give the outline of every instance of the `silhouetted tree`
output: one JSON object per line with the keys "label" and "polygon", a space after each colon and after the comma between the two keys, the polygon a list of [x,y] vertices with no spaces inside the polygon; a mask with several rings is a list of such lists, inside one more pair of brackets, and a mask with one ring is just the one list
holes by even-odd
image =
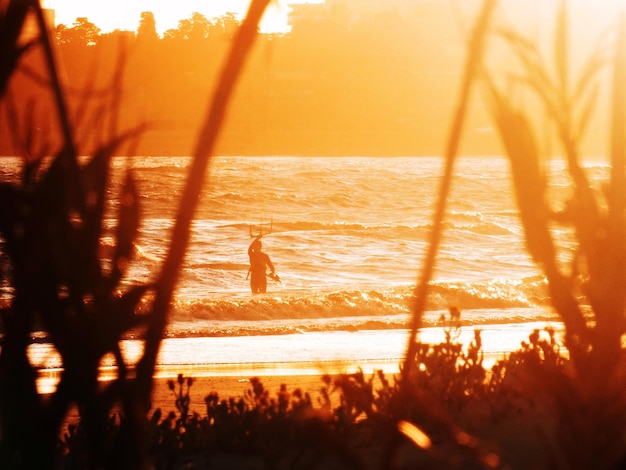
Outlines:
{"label": "silhouetted tree", "polygon": [[80,17],[73,23],[73,27],[69,28],[65,25],[61,24],[56,27],[55,35],[58,43],[63,44],[72,43],[87,46],[94,46],[97,42],[101,29],[84,17]]}
{"label": "silhouetted tree", "polygon": [[[227,154],[275,154],[296,153],[319,154],[418,154],[437,152],[444,133],[444,118],[452,108],[452,89],[457,77],[462,48],[445,2],[422,1],[393,9],[382,0],[373,8],[365,8],[356,0],[327,0],[324,4],[294,4],[290,17],[291,33],[271,39],[263,35],[249,66],[256,71],[243,79],[229,113],[235,126],[228,126],[222,136],[220,152]],[[125,92],[130,99],[120,119],[130,126],[138,117],[147,117],[162,129],[157,133],[149,130],[136,150],[142,154],[164,153],[179,154],[186,151],[193,139],[192,126],[201,111],[198,97],[206,94],[207,81],[216,76],[222,55],[240,21],[233,12],[209,19],[195,12],[190,18],[180,21],[177,28],[166,31],[161,40],[143,41],[140,37],[156,35],[149,16],[141,17],[137,41],[141,50],[129,55],[125,66],[127,77]],[[107,41],[104,34],[99,36],[97,47],[86,47],[73,27],[59,26],[58,33],[63,72],[75,82],[90,83],[112,74],[121,36]],[[477,139],[481,146],[489,145],[482,134],[472,133],[467,139]],[[481,122],[487,118],[480,108],[471,118]],[[148,93],[158,93],[159,101],[145,99]],[[134,40],[128,33],[127,44]]]}
{"label": "silhouetted tree", "polygon": [[225,36],[229,38],[233,36],[236,31],[239,24],[239,21],[234,13],[228,12],[223,15],[214,19],[210,27],[210,34],[212,35],[216,34]]}
{"label": "silhouetted tree", "polygon": [[156,29],[156,23],[153,12],[142,12],[140,21],[137,32],[137,38],[141,40],[154,41],[160,39]]}
{"label": "silhouetted tree", "polygon": [[197,40],[206,39],[209,35],[210,27],[211,23],[205,16],[195,11],[190,18],[186,19],[180,20],[177,29],[173,29],[167,30],[164,34],[164,38],[190,40]]}

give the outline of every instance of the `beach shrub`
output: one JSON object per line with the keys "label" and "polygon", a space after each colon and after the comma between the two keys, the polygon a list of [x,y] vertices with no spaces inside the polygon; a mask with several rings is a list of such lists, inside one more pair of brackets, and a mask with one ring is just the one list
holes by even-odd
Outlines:
{"label": "beach shrub", "polygon": [[[178,374],[176,382],[170,378],[168,381],[168,389],[173,392],[175,396],[175,406],[180,415],[180,425],[184,427],[189,416],[190,392],[191,387],[193,384],[193,378],[189,377],[185,380],[183,374]],[[176,389],[176,385],[178,385],[178,390]]]}
{"label": "beach shrub", "polygon": [[466,400],[480,399],[484,394],[484,387],[486,375],[483,365],[482,341],[480,329],[474,330],[474,337],[465,352],[463,346],[458,340],[461,328],[460,323],[461,312],[455,307],[450,307],[449,319],[442,315],[439,322],[444,326],[445,341],[434,345],[418,342],[415,351],[412,381],[413,385],[440,399],[450,407],[462,408]]}
{"label": "beach shrub", "polygon": [[[299,389],[289,392],[284,384],[273,396],[258,378],[252,378],[243,398],[220,399],[217,392],[205,396],[206,416],[202,417],[194,412],[183,425],[180,417],[179,396],[174,400],[178,415],[173,411],[161,420],[161,410],[154,411],[147,434],[151,437],[151,451],[155,462],[166,459],[172,464],[180,463],[192,455],[197,460],[201,455],[203,459],[219,453],[241,454],[257,459],[269,468],[274,468],[278,465],[312,457],[324,451],[318,447],[329,438],[331,429],[329,416],[314,406],[310,394]],[[185,383],[192,384],[192,380],[188,378]],[[189,395],[190,385],[185,396]],[[179,381],[184,380],[179,374]]]}
{"label": "beach shrub", "polygon": [[[274,391],[267,389],[260,378],[251,378],[249,387],[241,398],[221,398],[215,391],[205,397],[205,416],[188,408],[194,380],[181,374],[176,379],[168,381],[168,387],[174,391],[172,409],[165,414],[160,410],[153,411],[142,432],[151,458],[157,468],[204,468],[218,455],[245,456],[249,462],[269,468],[323,468],[332,464],[336,468],[380,468],[388,457],[384,452],[395,427],[399,408],[431,437],[431,450],[422,452],[409,442],[402,442],[397,456],[403,463],[396,468],[410,468],[417,463],[443,468],[552,468],[546,464],[549,454],[546,445],[555,443],[559,405],[536,379],[553,380],[557,376],[567,375],[571,367],[566,350],[559,344],[553,329],[534,330],[518,350],[496,362],[490,371],[483,370],[482,362],[467,358],[483,357],[481,342],[473,340],[465,349],[453,340],[458,324],[447,320],[449,326],[442,343],[423,346],[425,353],[420,364],[443,365],[440,376],[436,367],[415,378],[415,389],[427,394],[418,400],[405,401],[397,376],[389,378],[380,370],[367,375],[361,370],[351,373],[322,376],[317,398],[299,389],[289,391],[285,385]],[[84,434],[79,424],[72,426],[61,446],[67,455],[68,468],[85,454]],[[111,415],[104,441],[114,454],[120,434],[119,429],[125,418],[123,413]],[[445,415],[448,425],[455,427],[462,442],[453,445],[448,441],[449,429],[431,417],[434,411]],[[421,404],[430,400],[437,409],[424,412]],[[500,465],[491,466],[480,462],[496,456]],[[470,367],[476,369],[468,382],[466,370]],[[477,450],[468,453],[468,443]]]}

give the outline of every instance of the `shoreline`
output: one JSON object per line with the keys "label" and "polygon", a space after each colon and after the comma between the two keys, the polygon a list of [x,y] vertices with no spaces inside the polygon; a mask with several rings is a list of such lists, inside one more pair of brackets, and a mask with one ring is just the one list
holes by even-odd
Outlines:
{"label": "shoreline", "polygon": [[[321,362],[316,361],[306,362],[261,363],[239,364],[193,364],[161,365],[157,366],[153,379],[154,383],[161,382],[166,384],[168,380],[177,378],[178,374],[183,374],[185,378],[191,377],[196,381],[229,383],[234,380],[245,381],[255,377],[265,380],[281,379],[287,381],[307,382],[307,378],[320,378],[326,374],[334,376],[346,373],[353,373],[360,369],[367,375],[379,370],[390,376],[399,373],[399,368],[403,359],[392,358],[385,360],[370,360],[357,363],[350,361],[341,360]],[[40,394],[54,393],[62,372],[61,367],[52,369],[38,369],[37,387]],[[99,382],[106,382],[116,379],[117,367],[102,367],[100,371]],[[133,367],[129,371],[129,377],[132,378]]]}
{"label": "shoreline", "polygon": [[[380,369],[389,377],[399,373],[406,347],[406,330],[390,331],[385,330],[378,332],[332,333],[327,336],[304,334],[268,337],[198,338],[180,339],[174,342],[165,342],[153,379],[165,383],[181,374],[199,381],[216,383],[215,387],[222,397],[239,390],[231,384],[258,376],[265,381],[273,380],[300,383],[303,379],[294,380],[294,377],[320,377],[326,374],[333,375],[356,372],[360,368],[367,376]],[[474,330],[481,330],[483,366],[487,371],[498,361],[504,359],[511,353],[520,349],[522,341],[526,341],[533,330],[549,326],[555,329],[560,337],[562,326],[551,322],[529,322],[512,324],[484,325],[461,329],[452,335],[452,341],[461,343],[465,351],[474,338]],[[38,367],[37,387],[40,394],[54,393],[62,373],[59,362],[55,361],[55,367]],[[419,340],[431,344],[438,344],[444,341],[444,329],[440,327],[420,330]],[[110,363],[101,367],[99,380],[108,381],[116,378],[117,368]],[[137,348],[127,359],[133,364],[141,351]],[[51,347],[43,345],[36,345],[45,352]],[[132,379],[133,368],[130,364],[129,375]],[[214,352],[224,349],[219,357]],[[248,361],[253,356],[257,361]],[[222,391],[222,385],[228,389]]]}

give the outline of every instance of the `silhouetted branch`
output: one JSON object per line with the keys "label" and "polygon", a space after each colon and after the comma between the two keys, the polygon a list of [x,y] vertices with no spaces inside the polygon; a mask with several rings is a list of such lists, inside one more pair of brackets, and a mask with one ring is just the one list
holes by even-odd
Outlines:
{"label": "silhouetted branch", "polygon": [[625,244],[626,226],[624,218],[626,207],[626,38],[626,12],[623,8],[620,14],[614,62],[611,102],[611,127],[610,156],[611,168],[610,181],[607,198],[608,204],[604,253],[601,258],[602,266],[598,268],[596,275],[595,292],[597,301],[594,305],[597,323],[596,330],[600,340],[593,347],[599,351],[599,361],[616,361],[622,341],[621,337],[626,328],[624,317],[624,310],[626,306],[626,297],[624,293],[624,284],[626,280],[626,249]]}
{"label": "silhouetted branch", "polygon": [[[433,407],[421,392],[411,386],[411,376],[416,364],[415,357],[417,349],[417,336],[425,309],[429,283],[431,279],[442,234],[446,207],[451,186],[454,169],[472,88],[481,69],[483,57],[484,43],[492,14],[495,8],[495,0],[486,0],[470,37],[464,75],[445,153],[445,167],[441,182],[437,207],[434,215],[433,226],[420,279],[415,289],[411,326],[404,363],[401,370],[400,387],[401,401],[409,400],[421,407],[426,415],[446,427],[445,417],[439,413],[438,407]],[[393,433],[385,450],[386,454],[381,461],[384,467],[394,459],[400,437],[397,433]],[[404,419],[405,410],[401,410],[395,418],[399,422]]]}
{"label": "silhouetted branch", "polygon": [[30,2],[24,1],[9,1],[4,11],[0,16],[0,57],[0,96],[4,96],[9,79],[17,67],[17,63],[24,52],[32,43],[19,47],[18,42],[28,11],[31,7]]}
{"label": "silhouetted branch", "polygon": [[59,121],[64,139],[64,145],[68,155],[76,155],[72,129],[70,123],[68,111],[58,74],[57,69],[54,51],[51,44],[43,11],[39,1],[35,0],[33,4],[40,32],[40,40],[43,47],[50,77],[52,90],[55,98],[57,111],[59,115]]}

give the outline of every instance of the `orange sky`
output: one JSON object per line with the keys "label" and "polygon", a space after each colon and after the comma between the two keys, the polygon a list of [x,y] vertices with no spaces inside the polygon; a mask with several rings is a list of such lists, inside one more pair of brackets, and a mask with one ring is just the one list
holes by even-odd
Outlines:
{"label": "orange sky", "polygon": [[[209,18],[220,16],[227,12],[232,12],[241,16],[245,15],[250,0],[106,0],[43,0],[44,7],[55,9],[56,23],[71,25],[77,17],[86,17],[104,32],[109,32],[115,29],[136,30],[140,19],[141,12],[150,11],[154,13],[157,25],[157,31],[162,34],[165,30],[177,28],[179,20],[191,17],[192,12],[198,12]],[[295,3],[285,0],[273,0],[267,11],[261,27],[263,31],[284,31],[287,26],[288,3]],[[299,3],[307,3],[307,0],[300,0]]]}
{"label": "orange sky", "polygon": [[[219,16],[227,12],[232,12],[241,17],[244,15],[250,0],[76,0],[41,0],[44,6],[55,10],[57,23],[71,25],[77,17],[86,17],[104,32],[109,32],[115,29],[136,30],[142,11],[152,11],[155,15],[158,30],[161,34],[167,29],[177,28],[179,20],[189,18],[193,12],[200,12],[208,18]],[[591,20],[597,26],[598,20],[605,24],[615,17],[617,9],[626,5],[626,0],[567,0],[574,9],[581,8],[585,11],[585,21]],[[287,31],[287,15],[290,3],[321,3],[325,0],[272,0],[262,27],[263,32],[278,31]],[[525,10],[538,17],[551,16],[558,0],[500,0],[505,10]],[[453,10],[460,7],[465,3],[476,4],[476,0],[446,0]],[[386,0],[370,0],[362,2],[365,9],[378,1],[384,6]],[[394,3],[398,3],[421,0],[394,0]]]}

